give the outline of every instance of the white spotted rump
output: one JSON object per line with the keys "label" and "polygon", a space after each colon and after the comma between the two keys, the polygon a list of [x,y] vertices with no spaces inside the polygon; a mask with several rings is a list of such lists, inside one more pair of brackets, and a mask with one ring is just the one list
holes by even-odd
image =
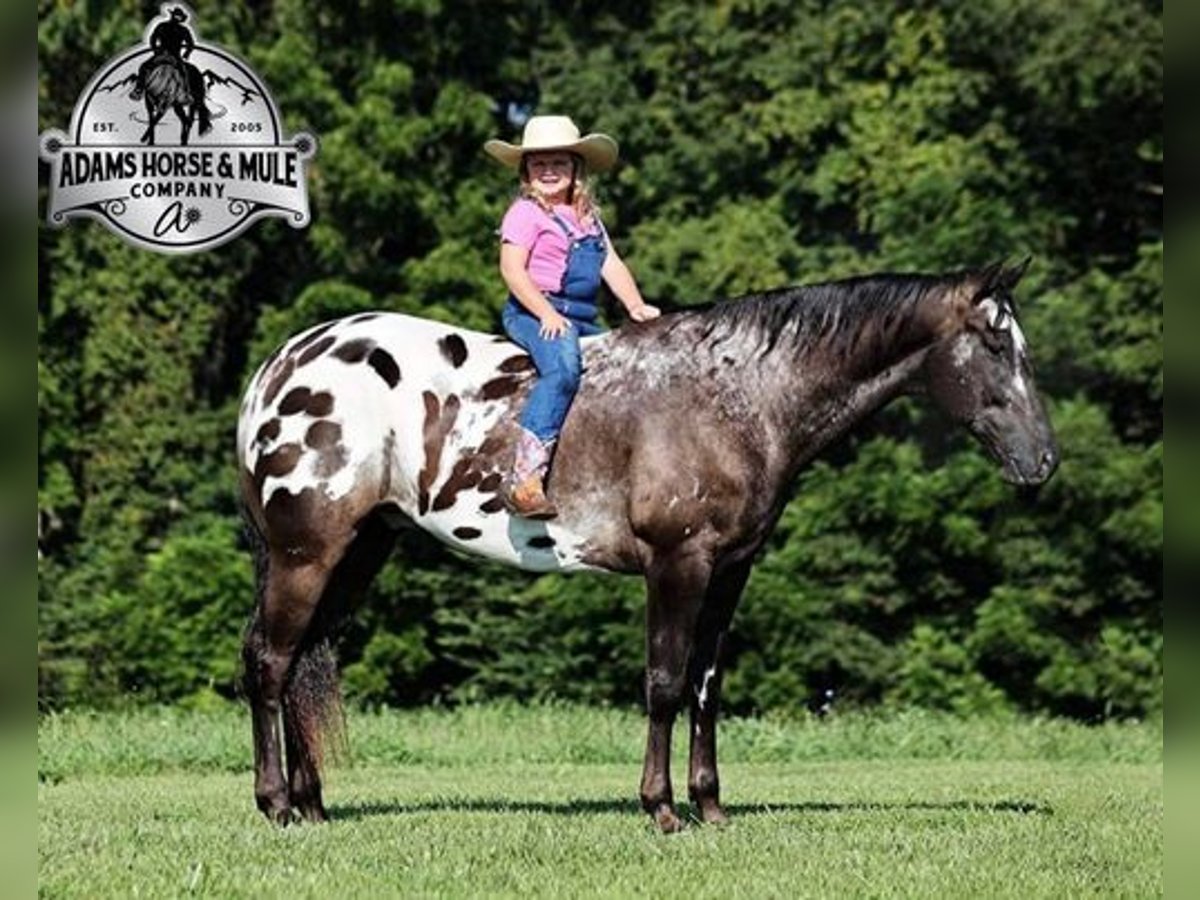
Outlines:
{"label": "white spotted rump", "polygon": [[264,509],[280,491],[296,497],[308,489],[333,502],[366,484],[383,486],[375,500],[450,545],[470,553],[535,571],[594,569],[583,559],[589,543],[586,522],[567,516],[551,522],[536,522],[509,515],[500,505],[497,489],[512,460],[510,442],[502,438],[513,429],[514,401],[522,399],[533,372],[524,351],[504,339],[405,315],[374,312],[319,325],[293,338],[261,366],[249,385],[239,418],[237,442],[239,460]]}

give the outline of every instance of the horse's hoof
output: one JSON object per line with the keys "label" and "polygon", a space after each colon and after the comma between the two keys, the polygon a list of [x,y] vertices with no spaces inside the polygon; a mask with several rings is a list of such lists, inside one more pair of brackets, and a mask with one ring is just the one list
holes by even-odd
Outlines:
{"label": "horse's hoof", "polygon": [[310,823],[319,824],[328,823],[329,817],[324,807],[319,805],[311,805],[301,806],[297,808],[297,814],[305,821]]}
{"label": "horse's hoof", "polygon": [[700,804],[701,819],[706,825],[725,826],[729,824],[729,819],[719,804],[715,804],[708,805]]}
{"label": "horse's hoof", "polygon": [[285,827],[299,820],[299,812],[288,805],[279,805],[268,803],[260,803],[259,808],[267,819],[272,823],[281,827]]}
{"label": "horse's hoof", "polygon": [[666,834],[673,834],[683,831],[686,827],[685,823],[670,806],[663,805],[655,812],[653,817],[657,826],[661,833]]}
{"label": "horse's hoof", "polygon": [[275,824],[281,827],[285,827],[297,823],[301,820],[298,811],[289,807],[285,807],[274,812],[270,817]]}

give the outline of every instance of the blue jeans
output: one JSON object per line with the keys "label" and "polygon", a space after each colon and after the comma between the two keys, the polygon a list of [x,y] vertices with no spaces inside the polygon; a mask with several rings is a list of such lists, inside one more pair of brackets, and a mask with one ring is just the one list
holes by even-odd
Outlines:
{"label": "blue jeans", "polygon": [[[540,321],[511,298],[503,309],[502,322],[507,336],[530,354],[539,376],[531,391],[520,419],[521,426],[532,433],[545,444],[557,438],[579,384],[582,370],[580,344],[580,337],[603,333],[605,329],[593,322],[568,318],[571,326],[563,335],[549,339],[540,336]],[[562,305],[551,298],[551,303],[558,309]]]}

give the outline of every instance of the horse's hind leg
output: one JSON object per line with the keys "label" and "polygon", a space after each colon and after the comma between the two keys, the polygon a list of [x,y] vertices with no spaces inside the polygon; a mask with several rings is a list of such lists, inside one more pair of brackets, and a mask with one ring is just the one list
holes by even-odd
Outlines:
{"label": "horse's hind leg", "polygon": [[386,561],[395,541],[395,534],[377,514],[361,522],[356,537],[334,570],[328,582],[306,639],[284,688],[283,717],[286,746],[290,803],[293,810],[309,821],[326,821],[328,817],[322,801],[320,771],[323,755],[323,733],[340,727],[340,694],[337,681],[336,661],[329,643],[329,636],[335,624],[361,596]]}
{"label": "horse's hind leg", "polygon": [[291,667],[330,576],[332,567],[320,560],[291,565],[284,554],[272,552],[268,556],[260,600],[244,644],[245,682],[252,715],[255,763],[255,795],[258,808],[273,821],[285,825],[292,817],[287,786],[283,777],[279,724],[282,698]]}

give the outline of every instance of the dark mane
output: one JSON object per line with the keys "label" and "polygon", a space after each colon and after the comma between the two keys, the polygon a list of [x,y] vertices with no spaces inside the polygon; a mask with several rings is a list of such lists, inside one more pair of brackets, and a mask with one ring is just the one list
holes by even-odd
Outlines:
{"label": "dark mane", "polygon": [[896,274],[882,273],[817,284],[789,287],[681,308],[672,315],[672,328],[698,320],[703,323],[698,346],[714,346],[738,333],[756,336],[763,356],[777,348],[797,350],[818,346],[836,353],[847,353],[868,330],[879,336],[892,336],[911,319],[920,301],[932,292],[958,286],[969,272],[957,272],[943,275]]}

